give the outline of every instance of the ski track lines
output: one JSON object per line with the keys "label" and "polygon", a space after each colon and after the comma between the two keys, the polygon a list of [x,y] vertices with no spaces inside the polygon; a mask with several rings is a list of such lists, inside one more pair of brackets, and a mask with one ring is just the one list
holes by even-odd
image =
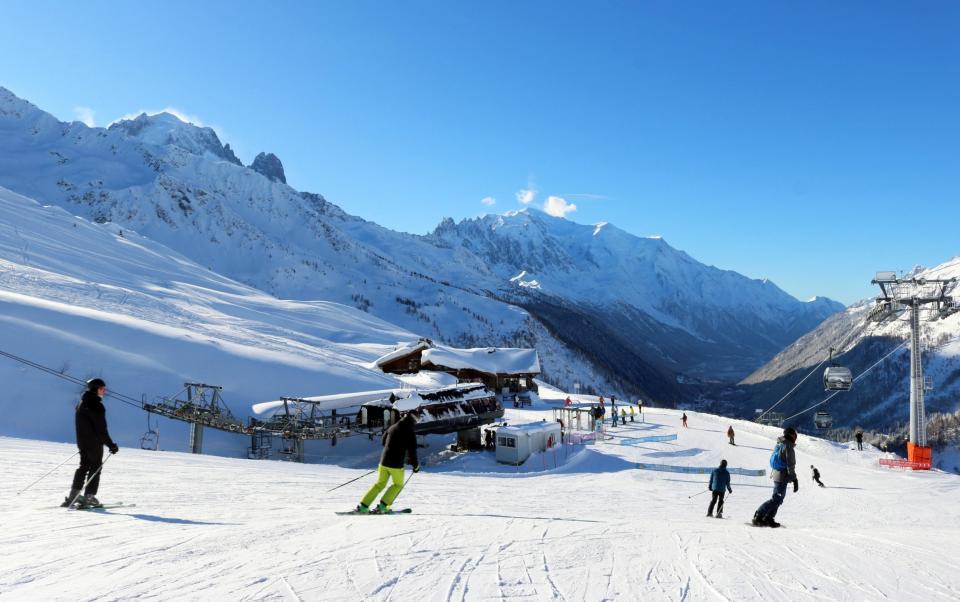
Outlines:
{"label": "ski track lines", "polygon": [[[70,445],[0,438],[0,498],[9,501],[0,511],[0,600],[372,600],[376,601],[553,600],[858,600],[935,601],[960,599],[960,510],[956,505],[960,482],[950,475],[888,472],[869,464],[875,460],[811,440],[800,441],[799,466],[818,465],[828,488],[812,487],[803,469],[800,493],[789,492],[779,517],[785,529],[758,529],[742,524],[770,493],[770,479],[735,476],[725,512],[729,520],[705,519],[707,497],[687,498],[704,489],[706,477],[621,469],[590,472],[582,459],[574,470],[521,478],[424,472],[400,498],[415,513],[390,517],[334,516],[333,511],[354,505],[371,481],[363,480],[327,496],[325,490],[360,473],[337,467],[253,461],[125,449],[106,467],[100,498],[136,502],[138,507],[93,514],[44,508],[61,499],[73,468],[72,462],[19,497],[14,493],[74,452]],[[702,450],[695,455],[672,457],[668,462],[711,466],[725,456],[734,466],[764,467],[768,450],[729,447],[723,436],[728,421],[687,412],[704,431],[682,431],[675,445],[652,445],[640,450],[612,443],[593,446],[599,466],[621,466],[651,452]],[[755,447],[772,447],[760,427],[733,425],[741,437]]]}

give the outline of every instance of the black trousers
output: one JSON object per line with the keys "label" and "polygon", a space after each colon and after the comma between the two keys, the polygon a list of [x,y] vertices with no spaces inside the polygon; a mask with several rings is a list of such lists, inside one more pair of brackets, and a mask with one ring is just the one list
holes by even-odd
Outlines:
{"label": "black trousers", "polygon": [[717,515],[722,514],[723,510],[724,503],[725,491],[721,490],[722,491],[712,491],[712,498],[708,508],[708,514],[713,514],[714,507],[716,506]]}
{"label": "black trousers", "polygon": [[90,474],[96,473],[87,484],[84,495],[96,495],[98,491],[100,478],[102,471],[98,471],[103,461],[103,446],[99,445],[96,447],[82,448],[80,451],[80,466],[75,472],[72,485],[72,489],[81,489]]}

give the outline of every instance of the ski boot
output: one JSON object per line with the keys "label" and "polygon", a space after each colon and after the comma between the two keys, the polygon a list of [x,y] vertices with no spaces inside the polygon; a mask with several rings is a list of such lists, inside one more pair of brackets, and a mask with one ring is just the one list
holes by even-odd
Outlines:
{"label": "ski boot", "polygon": [[716,516],[717,519],[722,519],[723,517],[722,512],[718,512]]}
{"label": "ski boot", "polygon": [[80,497],[77,501],[77,507],[81,509],[98,508],[102,508],[103,504],[92,494],[88,494]]}
{"label": "ski boot", "polygon": [[75,490],[71,490],[69,496],[65,497],[64,502],[59,506],[65,508],[70,507],[72,503],[79,503],[83,496],[79,496],[81,490],[77,489]]}
{"label": "ski boot", "polygon": [[390,513],[390,506],[386,505],[385,503],[381,501],[376,508],[371,512],[377,514],[386,514]]}
{"label": "ski boot", "polygon": [[765,522],[764,520],[764,525],[773,528],[778,528],[782,525],[781,524],[775,521],[773,517],[766,517]]}
{"label": "ski boot", "polygon": [[706,515],[706,517],[713,517],[713,516],[712,512],[708,512]]}
{"label": "ski boot", "polygon": [[761,516],[759,512],[756,512],[752,520],[752,525],[758,527],[766,526],[767,525],[765,516]]}
{"label": "ski boot", "polygon": [[362,502],[355,508],[355,510],[354,511],[359,514],[366,514],[370,513],[370,509],[367,505]]}

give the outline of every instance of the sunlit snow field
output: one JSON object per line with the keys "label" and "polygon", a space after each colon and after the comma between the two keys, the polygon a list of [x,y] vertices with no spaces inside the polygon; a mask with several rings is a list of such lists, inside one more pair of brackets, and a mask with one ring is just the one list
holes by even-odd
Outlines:
{"label": "sunlit snow field", "polygon": [[[725,457],[735,467],[764,468],[777,430],[690,412],[690,428],[680,428],[678,411],[650,409],[644,420],[614,429],[606,442],[532,459],[524,474],[494,463],[491,452],[473,452],[471,463],[443,452],[437,444],[420,451],[426,465],[401,494],[396,507],[412,506],[414,514],[391,516],[337,516],[333,512],[355,506],[372,476],[327,494],[326,491],[368,470],[125,449],[107,463],[99,497],[138,505],[95,514],[58,509],[73,467],[72,463],[20,496],[15,493],[75,451],[70,445],[0,437],[0,495],[6,502],[0,512],[0,595],[5,599],[403,600],[498,599],[567,600],[639,599],[696,600],[955,600],[960,598],[960,573],[955,562],[960,552],[960,477],[939,472],[896,472],[877,466],[878,450],[861,451],[801,435],[797,451],[801,487],[798,494],[789,493],[778,518],[785,527],[777,530],[746,525],[757,505],[770,495],[769,478],[734,476],[723,521],[704,517],[709,495],[691,496],[705,490],[706,476],[644,471],[634,468],[637,461],[712,467]],[[655,433],[680,435],[676,442],[623,446],[620,438]],[[508,410],[514,422],[549,417],[549,410]],[[810,480],[809,464],[817,465],[828,488],[817,488]],[[737,447],[728,446],[724,431],[732,423],[737,432]]]}

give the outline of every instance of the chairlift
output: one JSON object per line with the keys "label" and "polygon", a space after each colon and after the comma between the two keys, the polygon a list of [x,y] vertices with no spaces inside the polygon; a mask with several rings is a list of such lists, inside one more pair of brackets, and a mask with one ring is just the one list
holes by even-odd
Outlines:
{"label": "chairlift", "polygon": [[150,414],[147,412],[147,430],[140,440],[141,449],[154,451],[158,451],[159,441],[159,436],[158,427],[156,428],[151,427],[150,420]]}
{"label": "chairlift", "polygon": [[824,370],[823,377],[824,389],[832,391],[850,391],[853,381],[852,373],[849,368],[834,365],[832,358],[834,349],[830,347],[830,365]]}
{"label": "chairlift", "polygon": [[833,423],[832,417],[830,413],[826,411],[819,411],[815,413],[814,419],[814,423],[817,429],[823,431],[831,428]]}

